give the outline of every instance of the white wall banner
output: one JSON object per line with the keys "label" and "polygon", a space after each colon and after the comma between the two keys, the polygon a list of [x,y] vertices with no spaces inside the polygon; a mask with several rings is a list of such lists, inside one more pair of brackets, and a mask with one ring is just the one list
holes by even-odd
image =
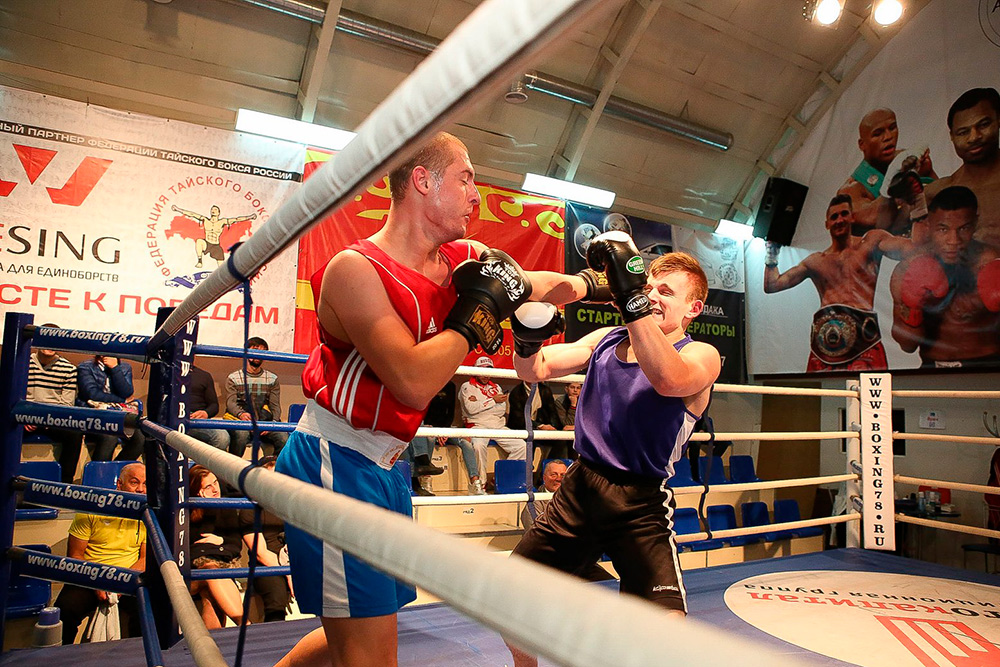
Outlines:
{"label": "white wall banner", "polygon": [[[228,257],[229,247],[259,229],[301,180],[304,146],[98,107],[0,86],[0,310],[33,312],[37,323],[54,322],[61,327],[152,334],[157,307],[178,302]],[[292,350],[296,250],[290,249],[266,266],[254,281],[250,334],[265,337],[273,350]],[[201,315],[200,341],[230,345],[242,339],[244,318],[242,294],[234,290]]]}
{"label": "white wall banner", "polygon": [[[994,246],[1000,245],[1000,159],[995,102],[985,98],[966,104],[974,89],[1000,89],[1000,5],[991,0],[933,0],[889,42],[819,122],[782,175],[810,187],[792,246],[766,253],[763,242],[750,243],[746,260],[751,372],[755,374],[886,370],[920,367],[1000,366],[1000,304],[977,294],[976,281],[984,265],[998,255]],[[926,204],[950,185],[972,189],[978,204],[978,221],[970,220],[959,250],[948,249],[930,230],[937,224]],[[901,276],[922,274],[905,297]],[[850,205],[832,203],[835,195],[849,195]],[[990,285],[989,290],[1000,295],[1000,286]],[[895,293],[889,286],[896,271]]]}

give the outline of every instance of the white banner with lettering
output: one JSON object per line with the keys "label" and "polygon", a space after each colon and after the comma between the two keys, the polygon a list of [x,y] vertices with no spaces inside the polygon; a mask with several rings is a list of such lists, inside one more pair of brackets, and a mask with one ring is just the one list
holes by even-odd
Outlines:
{"label": "white banner with lettering", "polygon": [[[0,310],[33,312],[36,323],[52,322],[67,328],[152,334],[157,307],[178,302],[228,257],[229,246],[250,236],[300,183],[305,147],[227,131],[103,108],[0,86]],[[251,334],[266,338],[272,350],[292,350],[296,252],[292,247],[266,266],[254,281]],[[227,345],[243,339],[243,294],[233,290],[202,314],[199,341]]]}

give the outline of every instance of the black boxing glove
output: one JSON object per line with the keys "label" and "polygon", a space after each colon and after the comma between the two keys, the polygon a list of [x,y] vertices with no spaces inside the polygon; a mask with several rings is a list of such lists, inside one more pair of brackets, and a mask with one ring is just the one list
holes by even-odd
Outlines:
{"label": "black boxing glove", "polygon": [[652,314],[652,307],[645,291],[646,283],[646,273],[644,264],[631,238],[626,233],[619,231],[612,231],[601,234],[590,242],[587,252],[587,260],[590,268],[605,273],[610,291],[616,305],[626,324],[637,320]]}
{"label": "black boxing glove", "polygon": [[445,320],[444,327],[461,333],[468,340],[470,351],[478,345],[488,354],[495,354],[499,349],[503,339],[502,321],[508,318],[516,309],[530,297],[532,290],[530,280],[517,263],[504,252],[490,249],[484,252],[479,260],[468,260],[460,264],[453,273],[452,283],[458,293],[458,298]]}
{"label": "black boxing glove", "polygon": [[583,279],[587,290],[586,294],[581,301],[588,303],[612,303],[613,297],[608,282],[606,274],[589,268],[575,274]]}
{"label": "black boxing glove", "polygon": [[545,341],[565,331],[565,324],[563,318],[556,307],[551,304],[542,302],[530,302],[524,304],[517,309],[511,317],[511,327],[514,339],[514,352],[521,357],[526,358],[538,353]]}

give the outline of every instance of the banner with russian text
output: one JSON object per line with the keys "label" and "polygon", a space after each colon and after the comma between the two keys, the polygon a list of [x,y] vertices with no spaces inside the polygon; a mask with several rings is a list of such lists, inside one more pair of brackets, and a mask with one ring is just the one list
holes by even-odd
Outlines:
{"label": "banner with russian text", "polygon": [[[33,312],[37,322],[53,322],[63,327],[152,334],[157,308],[178,303],[227,258],[231,245],[252,235],[301,181],[303,146],[238,133],[108,109],[0,86],[0,310]],[[273,350],[291,350],[293,341],[295,251],[290,249],[268,264],[254,280],[251,334],[265,338]],[[234,290],[201,314],[201,341],[227,345],[242,339],[245,314],[242,295]]]}
{"label": "banner with russian text", "polygon": [[[526,270],[563,271],[563,246],[565,206],[562,201],[477,182],[482,202],[468,229],[467,237],[507,252]],[[310,281],[313,274],[323,268],[334,254],[355,241],[371,235],[383,225],[389,209],[390,199],[387,179],[383,178],[370,186],[352,202],[338,210],[300,239],[299,248],[295,352],[309,353],[318,342],[314,301]],[[496,367],[512,368],[513,342],[508,326],[505,322],[504,342],[494,361]],[[303,173],[307,179],[320,165],[336,156],[320,150],[309,149]],[[481,353],[471,352],[465,363],[471,365]]]}

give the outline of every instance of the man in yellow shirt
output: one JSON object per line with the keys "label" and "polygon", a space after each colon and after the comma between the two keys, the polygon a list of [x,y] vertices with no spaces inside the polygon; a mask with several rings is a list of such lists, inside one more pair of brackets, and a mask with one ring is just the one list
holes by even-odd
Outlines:
{"label": "man in yellow shirt", "polygon": [[[112,566],[125,567],[141,571],[145,569],[146,533],[144,525],[140,521],[78,512],[69,530],[67,556]],[[65,584],[54,605],[60,608],[63,622],[63,644],[73,644],[81,623],[93,614],[99,605],[108,602],[108,592]],[[146,494],[146,473],[142,463],[132,463],[122,468],[116,486],[119,491]],[[122,637],[140,636],[139,615],[135,598],[130,596],[122,596],[119,601],[119,614]]]}

